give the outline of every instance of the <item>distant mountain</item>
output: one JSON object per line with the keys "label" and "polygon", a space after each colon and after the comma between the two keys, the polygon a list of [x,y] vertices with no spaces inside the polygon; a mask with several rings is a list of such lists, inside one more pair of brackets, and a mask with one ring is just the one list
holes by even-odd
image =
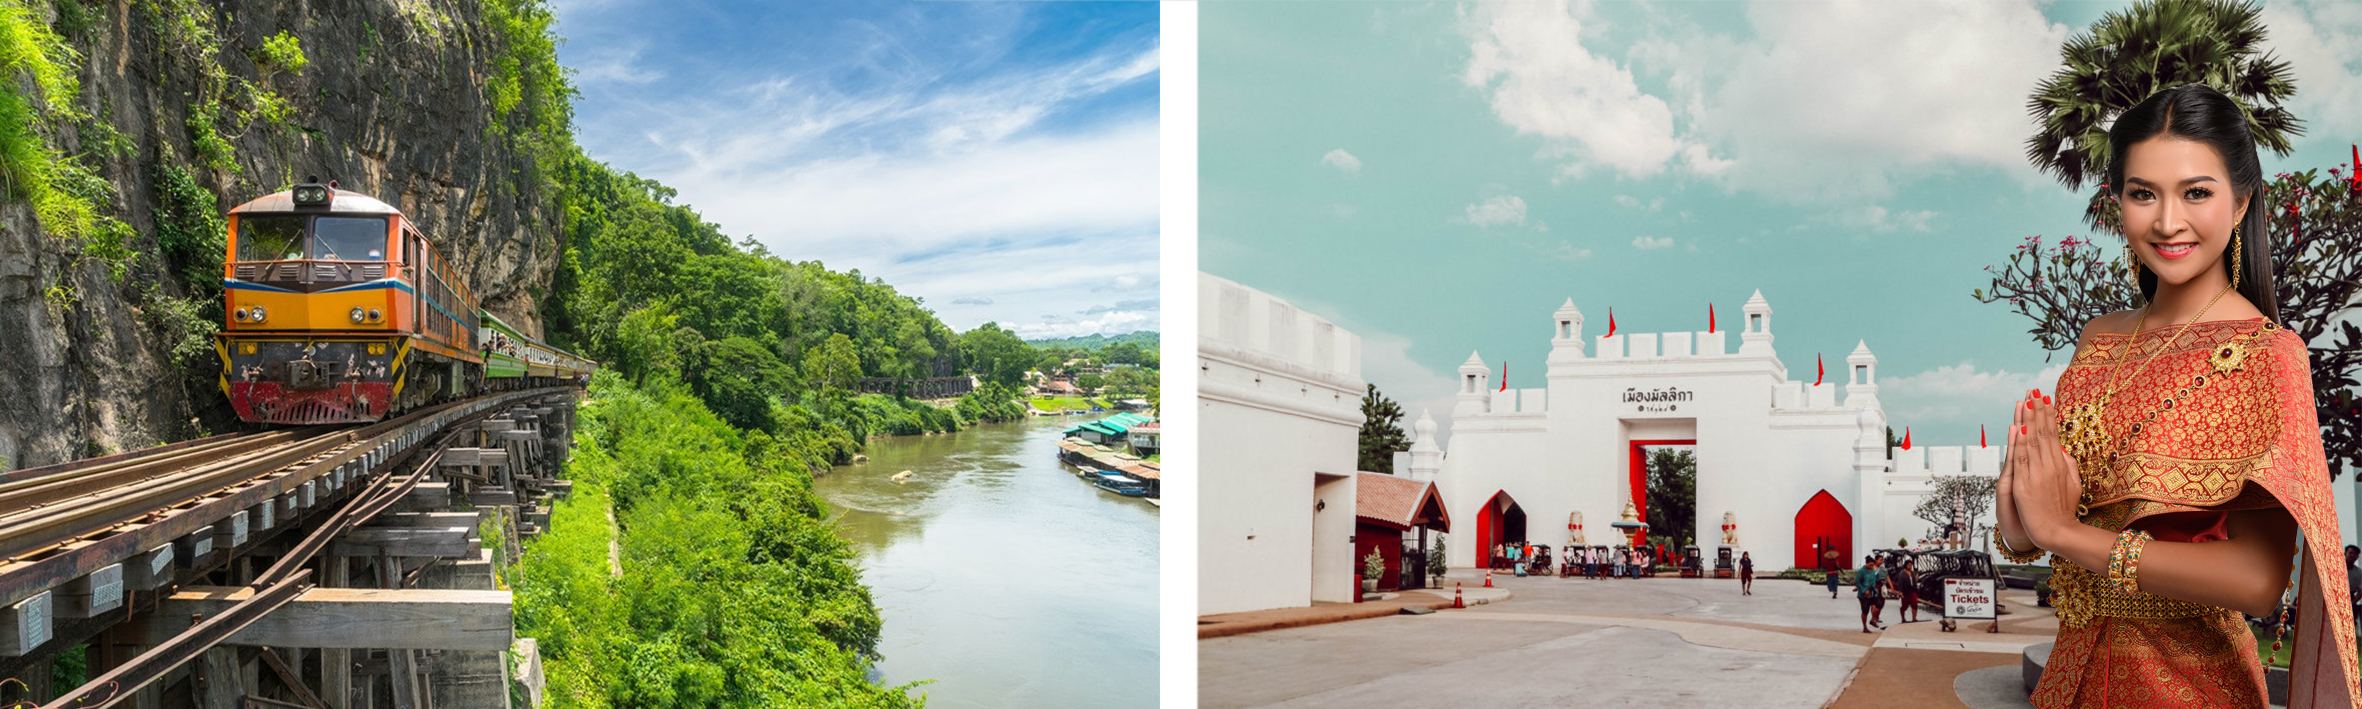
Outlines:
{"label": "distant mountain", "polygon": [[1090,351],[1096,351],[1104,347],[1119,343],[1133,343],[1145,349],[1153,350],[1159,347],[1159,333],[1155,331],[1138,331],[1112,336],[1094,334],[1086,336],[1053,339],[1025,340],[1028,344],[1036,347],[1079,348]]}

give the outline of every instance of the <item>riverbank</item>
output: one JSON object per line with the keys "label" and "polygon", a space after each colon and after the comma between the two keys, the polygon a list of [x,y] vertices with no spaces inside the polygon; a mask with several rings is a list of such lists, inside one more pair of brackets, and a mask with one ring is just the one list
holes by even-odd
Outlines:
{"label": "riverbank", "polygon": [[1079,483],[1054,457],[1065,420],[986,424],[948,435],[880,439],[870,444],[868,462],[837,467],[815,487],[838,517],[836,530],[851,544],[884,622],[878,667],[886,683],[932,680],[925,688],[929,707],[1061,707],[1154,706],[1157,696],[1158,507]]}

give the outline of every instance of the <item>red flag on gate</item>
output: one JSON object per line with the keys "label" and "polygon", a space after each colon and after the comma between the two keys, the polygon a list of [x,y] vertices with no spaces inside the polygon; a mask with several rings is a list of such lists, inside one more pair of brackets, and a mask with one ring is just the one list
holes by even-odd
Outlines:
{"label": "red flag on gate", "polygon": [[1611,306],[1609,312],[1607,337],[1613,337],[1615,334],[1616,326]]}
{"label": "red flag on gate", "polygon": [[2362,144],[2357,144],[2354,148],[2354,174],[2350,176],[2352,183],[2352,189],[2358,191],[2362,191]]}
{"label": "red flag on gate", "polygon": [[1989,447],[1986,437],[1985,425],[1980,424],[1980,447]]}
{"label": "red flag on gate", "polygon": [[1507,374],[1507,365],[1504,359],[1504,367],[1500,391],[1504,391],[1505,393],[1508,375]]}
{"label": "red flag on gate", "polygon": [[1815,386],[1821,385],[1825,376],[1825,368],[1820,354],[1816,352],[1816,379]]}
{"label": "red flag on gate", "polygon": [[1905,435],[1902,439],[1900,446],[1904,450],[1908,450],[1911,448],[1910,437],[1910,432],[1907,426]]}
{"label": "red flag on gate", "polygon": [[1709,307],[1709,334],[1716,332],[1716,322],[1712,304],[1710,302]]}

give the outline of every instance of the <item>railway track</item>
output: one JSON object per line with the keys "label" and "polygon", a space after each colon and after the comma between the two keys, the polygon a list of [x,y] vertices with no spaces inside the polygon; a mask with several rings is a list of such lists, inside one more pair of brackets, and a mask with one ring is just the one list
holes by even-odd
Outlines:
{"label": "railway track", "polygon": [[[494,394],[433,406],[378,423],[311,427],[212,437],[48,467],[0,473],[0,667],[54,653],[62,643],[49,643],[60,628],[80,629],[101,615],[121,616],[138,610],[140,601],[205,574],[247,551],[264,536],[324,521],[340,530],[353,524],[340,509],[358,502],[375,514],[410,492],[425,473],[413,472],[391,497],[366,483],[386,481],[398,467],[434,469],[435,449],[453,432],[480,419],[578,391],[570,386]],[[293,562],[273,569],[270,587],[300,576],[297,569],[325,539],[267,555]],[[111,584],[118,599],[101,614],[86,595]]]}

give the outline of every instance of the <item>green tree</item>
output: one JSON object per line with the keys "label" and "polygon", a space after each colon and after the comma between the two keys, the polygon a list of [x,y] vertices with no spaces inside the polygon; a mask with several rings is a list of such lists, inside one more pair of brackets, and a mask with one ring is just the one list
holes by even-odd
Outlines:
{"label": "green tree", "polygon": [[1024,383],[1024,374],[1038,363],[1039,353],[1014,334],[1001,328],[997,323],[987,323],[960,335],[960,348],[965,355],[970,370],[985,381],[1012,388],[1021,387]]}
{"label": "green tree", "polygon": [[1096,392],[1100,390],[1105,384],[1106,380],[1101,375],[1091,374],[1083,374],[1076,378],[1076,385],[1080,388],[1087,391]]}
{"label": "green tree", "polygon": [[1663,536],[1671,540],[1694,540],[1696,523],[1695,504],[1696,463],[1693,452],[1687,448],[1665,447],[1650,450],[1646,465],[1648,514],[1651,536]]}
{"label": "green tree", "polygon": [[806,352],[801,369],[808,385],[814,389],[839,394],[850,393],[861,375],[860,360],[851,339],[842,333],[830,335],[820,346]]}
{"label": "green tree", "polygon": [[619,371],[634,382],[643,384],[659,380],[677,380],[679,376],[679,360],[674,338],[678,317],[661,307],[648,307],[634,310],[624,317],[617,334],[617,345],[612,352]]}
{"label": "green tree", "polygon": [[[2303,133],[2300,121],[2281,105],[2296,94],[2290,65],[2263,51],[2265,32],[2258,3],[2223,0],[2142,0],[2127,9],[2107,13],[2086,32],[2071,37],[2061,48],[2061,66],[2031,94],[2028,107],[2040,129],[2026,141],[2028,161],[2072,190],[2103,176],[2110,156],[2107,132],[2117,115],[2161,89],[2188,83],[2203,83],[2227,95],[2246,112],[2257,144],[2284,156],[2291,150],[2290,139]],[[2086,218],[2095,228],[2118,220],[2104,185],[2094,192]]]}
{"label": "green tree", "polygon": [[1140,364],[1143,358],[1141,349],[1138,344],[1127,342],[1119,342],[1100,349],[1100,354],[1107,363]]}
{"label": "green tree", "polygon": [[705,343],[698,350],[695,365],[685,375],[694,393],[716,414],[736,427],[752,430],[769,430],[773,428],[772,403],[774,399],[788,394],[793,378],[793,371],[760,343],[745,337],[732,337]]}
{"label": "green tree", "polygon": [[1399,404],[1382,395],[1373,384],[1367,384],[1364,397],[1361,401],[1361,413],[1366,417],[1358,432],[1358,470],[1393,474],[1393,453],[1409,449],[1407,436],[1399,424],[1403,414]]}

